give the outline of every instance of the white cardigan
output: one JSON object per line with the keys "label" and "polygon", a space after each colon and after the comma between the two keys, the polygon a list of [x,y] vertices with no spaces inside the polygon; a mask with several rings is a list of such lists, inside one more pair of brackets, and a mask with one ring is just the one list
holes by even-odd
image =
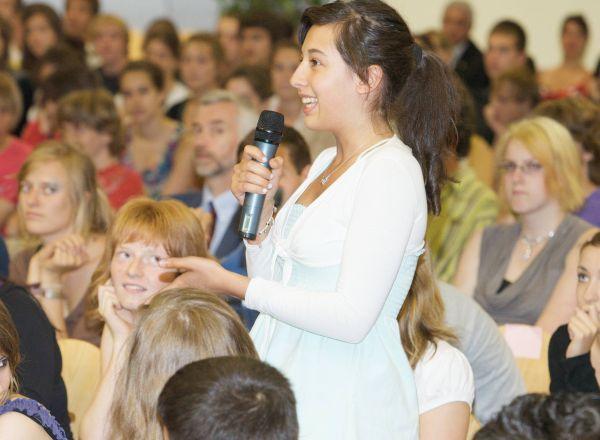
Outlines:
{"label": "white cardigan", "polygon": [[[422,171],[411,150],[394,136],[383,143],[366,150],[346,172],[307,207],[285,240],[283,229],[289,210],[310,183],[323,172],[336,155],[336,148],[326,149],[315,161],[307,179],[290,198],[279,214],[269,234],[260,245],[247,245],[247,259],[248,273],[251,278],[245,301],[247,307],[260,311],[290,325],[324,336],[352,343],[360,342],[369,332],[379,315],[405,256],[422,252],[427,219],[427,206]],[[293,261],[309,267],[323,267],[340,266],[335,291],[311,291],[287,285]],[[283,282],[272,281],[274,264],[278,256],[284,260]]]}

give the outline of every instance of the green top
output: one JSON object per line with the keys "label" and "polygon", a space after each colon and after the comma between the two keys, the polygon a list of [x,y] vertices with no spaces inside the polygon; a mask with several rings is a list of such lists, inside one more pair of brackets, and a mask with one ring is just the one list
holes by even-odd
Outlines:
{"label": "green top", "polygon": [[462,160],[459,164],[458,170],[452,177],[454,181],[445,185],[441,192],[441,212],[439,216],[430,216],[426,236],[426,242],[431,254],[431,259],[436,277],[441,280],[451,282],[456,271],[463,248],[474,231],[494,223],[498,215],[499,206],[496,194],[485,184],[478,179],[474,171],[468,164],[466,160]]}

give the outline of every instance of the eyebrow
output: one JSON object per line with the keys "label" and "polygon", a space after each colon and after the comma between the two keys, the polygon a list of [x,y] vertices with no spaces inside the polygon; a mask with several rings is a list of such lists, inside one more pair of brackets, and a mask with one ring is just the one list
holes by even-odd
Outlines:
{"label": "eyebrow", "polygon": [[580,265],[576,267],[578,268],[577,269],[581,271],[588,272],[589,272],[586,268]]}
{"label": "eyebrow", "polygon": [[308,52],[309,54],[313,53],[317,53],[325,56],[327,55],[322,51],[318,49],[309,49]]}

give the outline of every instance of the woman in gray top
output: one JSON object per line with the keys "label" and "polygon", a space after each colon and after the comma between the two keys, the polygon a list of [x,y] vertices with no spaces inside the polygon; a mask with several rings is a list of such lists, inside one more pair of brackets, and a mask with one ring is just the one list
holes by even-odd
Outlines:
{"label": "woman in gray top", "polygon": [[546,332],[551,333],[571,316],[576,305],[575,295],[577,255],[580,244],[591,237],[595,231],[592,226],[570,214],[581,206],[585,196],[579,153],[568,131],[555,121],[544,117],[535,117],[514,124],[500,140],[497,149],[500,195],[517,220],[511,224],[498,224],[476,232],[464,250],[454,282],[460,289],[473,295],[475,300],[500,324],[519,323],[541,326]]}

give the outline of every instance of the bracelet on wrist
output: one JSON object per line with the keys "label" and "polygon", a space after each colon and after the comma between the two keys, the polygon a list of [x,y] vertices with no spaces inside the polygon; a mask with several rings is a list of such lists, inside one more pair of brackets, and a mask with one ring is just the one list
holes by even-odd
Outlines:
{"label": "bracelet on wrist", "polygon": [[257,234],[257,236],[261,236],[265,234],[270,228],[274,223],[274,217],[277,211],[277,207],[275,206],[274,206],[270,217],[266,223],[262,230],[260,230]]}
{"label": "bracelet on wrist", "polygon": [[42,292],[42,296],[47,299],[64,299],[64,297],[62,293],[62,286],[58,285],[51,285],[49,286],[44,286],[41,288]]}

